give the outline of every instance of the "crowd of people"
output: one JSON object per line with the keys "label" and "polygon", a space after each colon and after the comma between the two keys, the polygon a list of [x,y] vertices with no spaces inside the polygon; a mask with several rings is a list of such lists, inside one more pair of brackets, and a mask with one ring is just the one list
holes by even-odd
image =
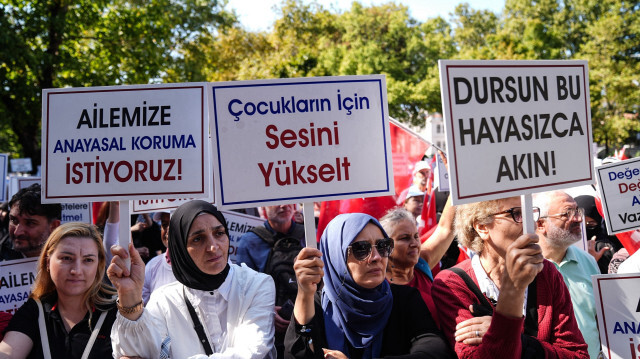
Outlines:
{"label": "crowd of people", "polygon": [[[496,358],[546,358],[597,358],[601,350],[591,275],[612,272],[639,272],[638,255],[629,256],[615,236],[609,236],[593,195],[551,191],[533,195],[534,233],[524,233],[521,198],[513,197],[454,206],[449,198],[442,203],[437,224],[421,236],[423,207],[435,193],[425,184],[433,175],[429,162],[421,161],[415,165],[411,185],[397,197],[397,205],[379,219],[363,213],[345,213],[334,217],[322,231],[317,249],[305,246],[304,228],[296,214],[296,205],[286,204],[262,208],[264,224],[246,232],[239,240],[235,264],[229,258],[230,241],[227,220],[215,206],[199,199],[187,202],[171,213],[162,211],[130,218],[119,218],[118,202],[104,202],[94,224],[74,222],[61,224],[61,205],[41,203],[39,184],[21,190],[0,207],[0,261],[38,257],[36,278],[29,298],[13,315],[0,311],[0,358],[365,358],[392,357],[415,358]],[[133,239],[127,249],[118,245],[119,225],[130,225]],[[583,221],[589,245],[588,252],[573,246],[583,238]],[[454,247],[460,254],[457,258],[445,260]]]}

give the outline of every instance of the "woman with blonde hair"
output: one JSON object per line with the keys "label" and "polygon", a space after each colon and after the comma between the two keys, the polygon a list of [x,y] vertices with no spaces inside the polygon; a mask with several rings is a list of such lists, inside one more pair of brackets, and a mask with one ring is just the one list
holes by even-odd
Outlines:
{"label": "woman with blonde hair", "polygon": [[114,296],[115,290],[103,282],[106,259],[101,237],[94,225],[84,223],[72,222],[61,225],[53,231],[47,240],[40,255],[37,274],[29,300],[18,310],[9,325],[4,339],[0,344],[0,358],[103,358],[112,357],[110,334],[117,313]]}

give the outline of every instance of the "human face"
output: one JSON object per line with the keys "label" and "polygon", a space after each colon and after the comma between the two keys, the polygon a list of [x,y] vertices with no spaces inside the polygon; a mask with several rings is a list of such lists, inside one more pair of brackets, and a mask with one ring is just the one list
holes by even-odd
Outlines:
{"label": "human face", "polygon": [[375,246],[376,241],[384,237],[380,229],[372,223],[368,223],[358,235],[351,243],[363,241],[369,242],[372,246],[372,251],[368,258],[363,261],[359,261],[354,258],[353,254],[349,251],[347,259],[347,266],[355,283],[364,288],[373,289],[382,283],[385,279],[385,274],[388,258],[382,257]]}
{"label": "human face", "polygon": [[577,204],[570,195],[562,193],[553,197],[549,206],[549,213],[543,223],[545,230],[546,243],[552,247],[566,248],[570,245],[582,239],[581,228],[582,216],[576,215],[571,217],[558,215],[558,214],[565,213],[569,210],[577,210]]}
{"label": "human face", "polygon": [[22,253],[28,257],[35,257],[39,255],[43,245],[51,232],[59,224],[59,220],[49,221],[46,216],[38,215],[31,215],[25,212],[20,213],[19,202],[11,207],[9,215],[9,234],[12,241],[13,249]]}
{"label": "human face", "polygon": [[98,254],[98,246],[95,240],[89,237],[68,237],[61,240],[49,258],[47,258],[48,267],[52,280],[55,285],[59,297],[64,298],[83,296],[86,291],[91,287],[95,279],[98,268],[99,259]]}
{"label": "human face", "polygon": [[286,204],[288,205],[269,206],[265,207],[267,218],[269,222],[276,223],[281,225],[290,222],[292,218],[294,213],[294,209],[292,204]]}
{"label": "human face", "polygon": [[427,180],[429,179],[430,175],[430,170],[429,168],[425,168],[415,173],[414,175],[413,184],[417,186],[423,191],[426,189]]}
{"label": "human face", "polygon": [[187,246],[187,251],[198,268],[203,272],[207,274],[214,275],[220,273],[226,267],[229,247],[229,239],[221,222],[215,216],[205,213],[196,217],[191,226],[188,233]]}
{"label": "human face", "polygon": [[394,250],[389,259],[394,266],[402,268],[411,268],[417,264],[419,257],[420,240],[416,225],[410,221],[406,220],[400,220],[393,228],[392,232],[388,233],[394,241]]}
{"label": "human face", "polygon": [[412,196],[406,200],[404,204],[404,208],[411,213],[412,213],[415,218],[416,218],[421,215],[423,207],[424,196]]}
{"label": "human face", "polygon": [[477,223],[473,226],[484,242],[484,247],[483,252],[490,256],[495,256],[505,258],[509,245],[515,241],[518,237],[522,235],[523,231],[522,223],[516,223],[510,213],[499,213],[507,210],[511,208],[521,206],[520,197],[511,197],[498,201],[498,211],[492,216],[493,220],[490,224],[482,225]]}
{"label": "human face", "polygon": [[170,222],[170,214],[168,213],[163,213],[160,215],[161,229],[161,238],[162,242],[165,247],[168,247],[168,233]]}

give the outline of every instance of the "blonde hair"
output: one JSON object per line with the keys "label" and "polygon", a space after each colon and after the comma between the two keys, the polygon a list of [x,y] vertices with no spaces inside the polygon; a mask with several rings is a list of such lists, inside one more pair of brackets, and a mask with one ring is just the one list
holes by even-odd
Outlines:
{"label": "blonde hair", "polygon": [[91,316],[93,306],[99,305],[103,306],[114,303],[113,295],[117,293],[113,287],[103,282],[105,271],[106,256],[102,241],[102,237],[95,226],[90,224],[78,222],[70,222],[58,226],[50,235],[45,243],[40,255],[37,268],[37,274],[30,297],[34,299],[39,299],[56,291],[56,287],[51,277],[48,267],[48,260],[56,249],[62,240],[66,238],[81,237],[93,239],[97,246],[98,250],[98,266],[95,277],[90,287],[84,295],[83,301]]}
{"label": "blonde hair", "polygon": [[499,211],[500,203],[506,199],[498,199],[486,201],[460,205],[456,209],[456,215],[454,224],[456,236],[460,244],[478,253],[483,252],[484,243],[474,228],[474,224],[482,224],[486,225],[493,222],[493,214]]}

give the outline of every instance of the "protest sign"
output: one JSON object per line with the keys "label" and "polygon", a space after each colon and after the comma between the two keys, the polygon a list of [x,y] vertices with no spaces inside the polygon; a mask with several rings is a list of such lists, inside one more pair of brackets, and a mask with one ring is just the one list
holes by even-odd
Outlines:
{"label": "protest sign", "polygon": [[27,258],[5,261],[0,261],[0,311],[8,312],[12,314],[26,302],[31,291],[31,286],[35,280],[37,269],[38,257]]}
{"label": "protest sign", "polygon": [[42,150],[43,168],[42,203],[58,202],[174,198],[181,196],[209,197],[210,175],[208,128],[209,103],[205,84],[179,84],[58,89],[43,90]]}
{"label": "protest sign", "polygon": [[255,227],[262,226],[265,220],[261,218],[232,211],[221,211],[227,222],[227,227],[229,231],[229,259],[232,263],[236,263],[237,249],[239,245],[239,240],[242,235]]}
{"label": "protest sign", "polygon": [[391,195],[394,189],[389,133],[385,78],[381,75],[285,79],[216,83],[212,84],[214,114],[210,130],[214,138],[214,160],[218,175],[215,180],[217,202],[221,208],[239,208],[263,205]]}
{"label": "protest sign", "polygon": [[8,160],[9,156],[6,154],[0,153],[0,202],[4,202],[8,201],[7,196],[7,176]]}
{"label": "protest sign", "polygon": [[9,181],[9,200],[14,195],[20,190],[28,187],[36,183],[41,183],[41,177],[29,176],[10,176]]}
{"label": "protest sign", "polygon": [[62,203],[61,206],[62,206],[61,223],[76,222],[92,223],[92,206],[88,203]]}
{"label": "protest sign", "polygon": [[[196,198],[167,198],[169,199],[140,200],[136,200],[130,201],[130,213],[135,214],[152,212],[163,211],[173,211],[181,205],[185,203],[195,199]],[[210,198],[208,199],[200,199],[208,202],[213,203],[213,200]]]}
{"label": "protest sign", "polygon": [[594,178],[591,151],[591,124],[587,61],[466,61],[440,60],[441,90],[447,140],[450,180],[453,204],[460,204],[575,186],[592,183]]}
{"label": "protest sign", "polygon": [[447,168],[444,164],[443,160],[440,155],[436,153],[437,158],[434,178],[435,186],[441,192],[450,191],[449,182],[449,176]]}
{"label": "protest sign", "polygon": [[598,188],[607,225],[607,229],[609,234],[624,232],[634,229],[640,228],[640,185],[640,158],[634,158],[625,161],[603,165],[596,167],[597,179],[599,185]]}
{"label": "protest sign", "polygon": [[33,168],[32,169],[32,165],[31,158],[19,158],[17,159],[12,159],[10,160],[12,172],[31,172]]}
{"label": "protest sign", "polygon": [[592,276],[600,339],[604,355],[609,359],[640,358],[640,288],[637,284],[640,279],[640,273],[636,274],[613,274]]}

